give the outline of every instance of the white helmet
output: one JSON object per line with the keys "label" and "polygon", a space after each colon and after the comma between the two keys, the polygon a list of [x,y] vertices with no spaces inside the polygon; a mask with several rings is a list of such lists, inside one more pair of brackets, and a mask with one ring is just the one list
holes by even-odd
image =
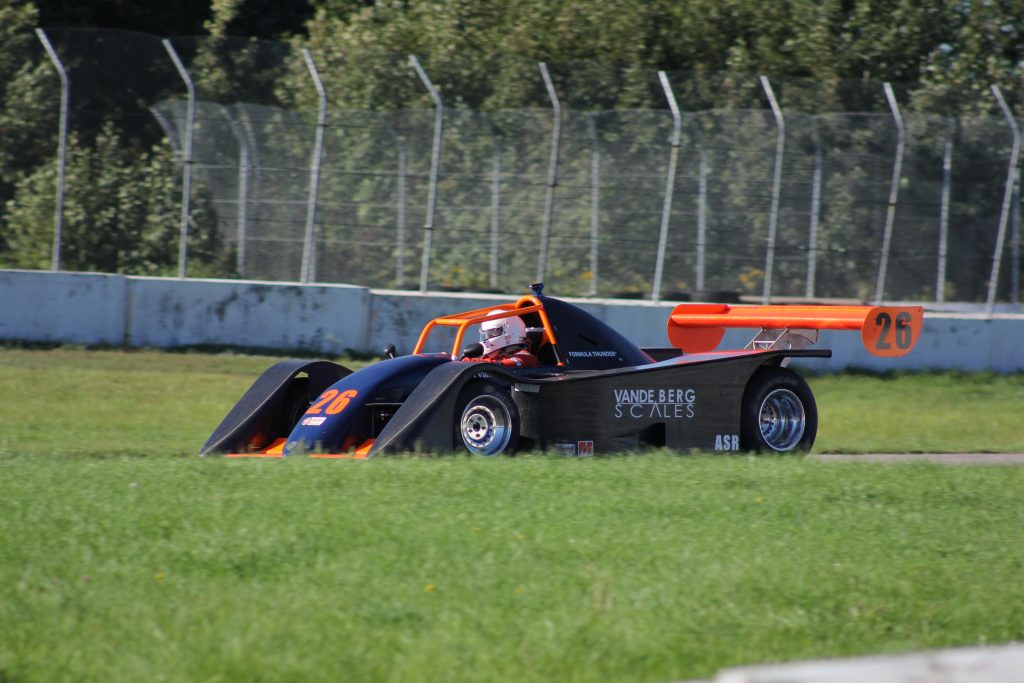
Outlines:
{"label": "white helmet", "polygon": [[[524,347],[528,346],[527,332],[525,324],[520,317],[512,315],[508,317],[486,321],[480,325],[480,342],[483,347],[485,356],[514,345]],[[491,312],[496,314],[509,312],[504,310],[498,310]]]}

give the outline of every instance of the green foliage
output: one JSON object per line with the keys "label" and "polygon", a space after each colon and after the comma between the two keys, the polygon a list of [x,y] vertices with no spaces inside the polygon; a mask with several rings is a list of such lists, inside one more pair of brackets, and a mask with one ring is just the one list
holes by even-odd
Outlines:
{"label": "green foliage", "polygon": [[1024,89],[1024,26],[1019,19],[1024,13],[1024,0],[1004,0],[1000,2],[954,2],[950,12],[955,30],[946,41],[934,43],[928,61],[921,69],[926,86],[914,96],[919,107],[944,113],[957,112],[973,114],[995,111],[994,102],[988,92],[990,84],[999,85],[1010,97],[1014,92],[1019,105]]}
{"label": "green foliage", "polygon": [[[988,85],[998,83],[1018,109],[1024,87],[1023,1],[803,0],[768,3],[749,0],[563,0],[427,0],[411,1],[312,0],[279,7],[264,0],[209,0],[183,18],[114,1],[98,7],[18,0],[0,9],[0,263],[29,265],[47,262],[58,84],[31,31],[35,24],[107,25],[173,33],[201,30],[204,36],[174,39],[196,82],[199,100],[230,105],[241,102],[282,107],[280,119],[253,120],[254,151],[272,171],[253,177],[247,272],[295,278],[300,227],[292,209],[302,204],[316,96],[300,48],[309,46],[326,85],[332,115],[318,208],[318,274],[331,279],[381,286],[408,285],[418,274],[432,102],[407,61],[416,54],[444,96],[447,111],[432,285],[488,289],[488,176],[494,134],[503,146],[501,290],[517,290],[534,273],[550,119],[537,61],[547,62],[567,113],[552,243],[564,254],[551,262],[549,280],[564,294],[586,294],[593,280],[589,258],[589,137],[580,114],[593,112],[602,117],[598,135],[608,169],[634,163],[643,170],[603,189],[600,293],[649,291],[665,166],[666,112],[655,69],[667,70],[692,130],[684,136],[681,173],[693,175],[694,147],[731,148],[713,159],[709,246],[717,280],[704,288],[755,294],[762,290],[773,126],[756,75],[769,74],[789,115],[846,111],[888,114],[880,81],[897,82],[906,116],[998,114]],[[70,263],[135,272],[168,272],[174,264],[175,214],[169,182],[141,178],[172,167],[152,147],[156,126],[144,132],[145,109],[181,83],[144,75],[140,82],[73,94],[73,104],[88,110],[77,121],[77,145],[98,160],[119,157],[111,169],[97,163],[86,169],[79,149],[75,178],[88,185],[69,189]],[[873,292],[886,191],[891,133],[884,123],[838,117],[821,124],[827,157],[820,240],[822,283],[817,295],[868,298]],[[993,132],[995,125],[959,127],[948,289],[964,301],[984,297],[984,275],[992,259],[994,214],[1006,142]],[[806,271],[807,160],[794,160],[811,136],[790,126],[776,277],[784,283],[800,283]],[[934,230],[897,215],[896,250],[915,254],[895,263],[887,294],[902,298],[930,298],[936,260]],[[919,125],[905,168],[901,207],[934,203],[946,126]],[[213,225],[229,240],[231,198],[218,197],[216,217],[209,197],[196,193],[194,273],[230,274]],[[666,286],[694,291],[693,188],[677,185]],[[397,155],[402,144],[410,167],[404,272],[395,264]],[[109,35],[111,53],[165,60],[159,42]],[[647,128],[624,121],[635,109],[651,114]],[[218,148],[213,166],[228,165],[229,142]],[[230,193],[223,172],[210,186]],[[117,125],[94,144],[104,120]]]}
{"label": "green foliage", "polygon": [[[69,143],[61,261],[64,269],[166,276],[177,272],[178,217],[180,213],[180,174],[166,145],[158,145],[148,152],[123,144],[109,121],[96,137],[92,146],[83,146],[73,134]],[[1,255],[6,266],[24,268],[49,268],[52,245],[56,163],[45,164],[19,182],[14,198],[8,202],[6,233],[8,251]],[[190,260],[196,267],[191,274],[224,274],[228,271],[221,251],[211,209],[200,190],[193,208],[190,235]]]}
{"label": "green foliage", "polygon": [[99,2],[70,2],[66,0],[30,0],[39,9],[40,25],[44,27],[64,26],[97,27],[155,33],[171,36],[193,34],[201,29],[210,12],[210,0],[179,0],[172,5],[158,2],[140,2],[136,0],[103,0]]}
{"label": "green foliage", "polygon": [[[16,182],[56,148],[57,108],[46,104],[58,101],[58,86],[51,77],[51,67],[41,54],[36,36],[32,31],[37,19],[37,12],[31,3],[18,2],[0,5],[0,208],[12,197]],[[5,238],[5,214],[0,210],[0,255],[8,248]],[[26,55],[36,55],[39,59],[26,59]]]}
{"label": "green foliage", "polygon": [[281,75],[281,62],[288,58],[286,44],[232,36],[227,29],[236,23],[247,3],[240,0],[214,0],[212,4],[212,16],[204,25],[206,36],[179,38],[174,41],[193,57],[187,66],[197,89],[197,98],[203,101],[260,103],[264,102],[275,103],[274,92]]}
{"label": "green foliage", "polygon": [[[536,87],[535,62],[621,64],[627,70],[660,68],[689,75],[701,82],[697,87],[716,99],[714,106],[748,106],[750,99],[761,100],[754,82],[745,93],[728,87],[729,79],[766,73],[777,79],[806,78],[825,84],[853,78],[923,83],[918,99],[932,103],[952,90],[960,91],[954,103],[961,106],[992,82],[1021,85],[1019,23],[1024,7],[1020,0],[1002,3],[918,3],[911,0],[852,2],[805,0],[777,4],[736,0],[594,2],[585,0],[552,3],[542,0],[519,2],[394,2],[356,8],[357,3],[318,1],[318,15],[308,24],[309,42],[325,56],[342,106],[360,108],[396,106],[394,83],[403,54],[417,54],[453,103],[486,110],[522,106],[544,93]],[[579,107],[632,107],[647,101],[646,84],[636,89],[636,78],[608,78],[616,70],[607,68],[579,72],[571,90],[579,93]],[[830,99],[818,92],[818,106]],[[847,101],[842,108],[858,108]]]}
{"label": "green foliage", "polygon": [[[32,31],[35,25],[36,14],[31,4],[9,4],[0,7],[0,116],[0,200],[9,191],[12,179],[26,170],[26,162],[50,152],[56,144],[56,107],[43,104],[57,101],[58,91],[52,78],[52,68],[42,55],[35,35]],[[36,55],[40,60],[25,59],[25,55]]]}

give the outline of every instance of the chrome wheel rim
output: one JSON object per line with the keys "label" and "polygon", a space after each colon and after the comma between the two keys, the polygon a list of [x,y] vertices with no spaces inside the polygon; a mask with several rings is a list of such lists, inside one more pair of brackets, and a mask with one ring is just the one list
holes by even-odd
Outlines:
{"label": "chrome wheel rim", "polygon": [[499,454],[505,450],[511,438],[511,429],[512,417],[506,405],[494,396],[481,396],[470,402],[463,412],[460,423],[460,432],[464,445],[472,454],[488,456]]}
{"label": "chrome wheel rim", "polygon": [[762,402],[759,412],[759,426],[761,435],[767,446],[776,451],[790,451],[799,444],[805,431],[806,417],[804,406],[796,394],[788,389],[778,388],[769,393]]}

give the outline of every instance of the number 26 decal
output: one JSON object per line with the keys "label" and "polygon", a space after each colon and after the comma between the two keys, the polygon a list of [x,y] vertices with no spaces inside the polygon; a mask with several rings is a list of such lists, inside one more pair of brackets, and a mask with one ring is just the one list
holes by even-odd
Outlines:
{"label": "number 26 decal", "polygon": [[[910,314],[906,312],[899,312],[895,318],[895,331],[894,336],[896,346],[902,350],[909,350],[912,344],[912,331],[910,327]],[[886,350],[891,349],[890,332],[893,323],[891,313],[884,311],[877,314],[874,323],[882,329],[875,347],[880,350]]]}
{"label": "number 26 decal", "polygon": [[902,356],[909,352],[915,345],[920,334],[923,320],[923,310],[919,307],[875,307],[869,311],[862,328],[862,340],[868,351],[877,356]]}
{"label": "number 26 decal", "polygon": [[310,415],[315,415],[323,413],[330,415],[334,415],[342,412],[349,403],[351,399],[356,397],[359,393],[355,390],[347,390],[340,392],[336,389],[328,389],[312,404],[305,414]]}

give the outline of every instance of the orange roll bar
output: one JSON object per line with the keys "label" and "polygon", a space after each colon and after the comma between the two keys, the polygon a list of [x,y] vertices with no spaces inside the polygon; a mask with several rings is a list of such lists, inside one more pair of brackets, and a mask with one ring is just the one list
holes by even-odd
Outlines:
{"label": "orange roll bar", "polygon": [[[537,313],[541,320],[545,340],[557,349],[557,345],[552,326],[540,299],[534,296],[521,297],[515,304],[498,304],[448,316],[436,318],[427,323],[420,335],[412,353],[421,354],[431,331],[438,326],[457,327],[451,354],[453,358],[458,356],[467,328],[472,325],[513,316],[531,313]],[[565,364],[560,361],[559,365]]]}

